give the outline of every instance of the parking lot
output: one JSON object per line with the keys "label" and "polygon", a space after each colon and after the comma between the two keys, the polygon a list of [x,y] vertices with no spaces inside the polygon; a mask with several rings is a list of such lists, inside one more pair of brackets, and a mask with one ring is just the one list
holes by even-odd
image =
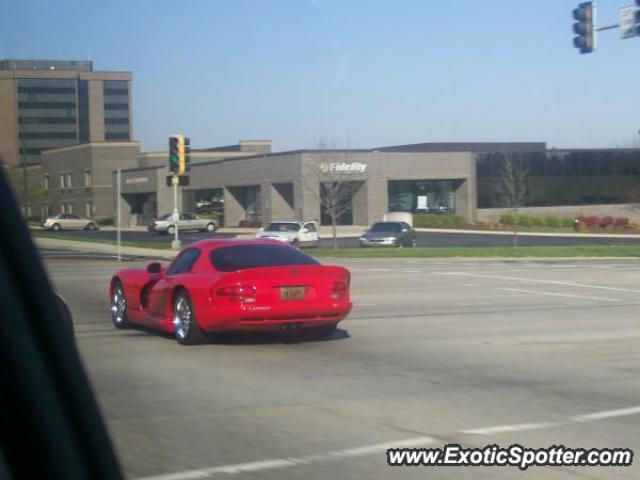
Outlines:
{"label": "parking lot", "polygon": [[75,317],[77,341],[128,478],[245,478],[250,479],[525,478],[640,478],[640,467],[535,467],[523,473],[515,468],[387,467],[385,452],[390,446],[441,447],[451,442],[471,446],[520,444],[529,447],[619,447],[640,448],[640,260],[566,260],[548,261],[380,259],[340,260],[351,270],[354,311],[329,340],[294,343],[281,336],[229,337],[207,345],[184,348],[168,337],[144,330],[117,331],[111,326],[106,290],[110,274],[123,265],[110,260],[51,258],[46,261],[53,283],[68,301]]}

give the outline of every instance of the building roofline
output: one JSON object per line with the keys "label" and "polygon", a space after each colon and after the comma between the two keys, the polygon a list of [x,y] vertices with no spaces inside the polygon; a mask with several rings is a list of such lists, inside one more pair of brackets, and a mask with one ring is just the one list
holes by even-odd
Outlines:
{"label": "building roofline", "polygon": [[61,152],[86,148],[109,147],[136,146],[140,146],[140,141],[121,141],[123,142],[114,141],[104,142],[93,142],[77,144],[56,148],[48,149],[41,152],[40,156]]}

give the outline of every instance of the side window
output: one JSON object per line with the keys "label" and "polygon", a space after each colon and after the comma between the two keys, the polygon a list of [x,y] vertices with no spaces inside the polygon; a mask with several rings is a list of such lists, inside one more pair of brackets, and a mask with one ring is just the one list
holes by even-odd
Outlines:
{"label": "side window", "polygon": [[306,225],[305,223],[305,227],[310,233],[314,233],[317,231],[316,227],[314,223],[307,223]]}
{"label": "side window", "polygon": [[166,271],[166,275],[175,275],[179,274],[188,273],[191,269],[200,255],[200,251],[195,248],[189,248],[182,251]]}
{"label": "side window", "polygon": [[186,220],[194,220],[194,215],[189,213],[184,213],[183,215],[183,219]]}

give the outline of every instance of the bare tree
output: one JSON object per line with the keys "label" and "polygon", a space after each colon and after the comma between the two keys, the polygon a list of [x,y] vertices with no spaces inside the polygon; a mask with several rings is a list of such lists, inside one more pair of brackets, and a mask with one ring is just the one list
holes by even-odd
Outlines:
{"label": "bare tree", "polygon": [[513,153],[499,152],[493,155],[494,163],[495,167],[493,181],[493,190],[497,203],[503,207],[511,209],[512,221],[511,221],[513,236],[513,248],[517,248],[517,237],[516,218],[518,208],[523,206],[528,193],[528,189],[527,180],[529,172],[529,162],[525,159]]}
{"label": "bare tree", "polygon": [[338,149],[330,147],[325,140],[316,141],[317,148],[316,152],[310,155],[312,162],[307,167],[306,171],[310,177],[308,182],[302,182],[308,192],[319,196],[318,200],[321,208],[329,218],[332,226],[333,248],[338,249],[337,236],[337,224],[340,218],[351,210],[353,196],[362,186],[365,181],[359,177],[365,171],[366,165],[354,162],[349,149]]}

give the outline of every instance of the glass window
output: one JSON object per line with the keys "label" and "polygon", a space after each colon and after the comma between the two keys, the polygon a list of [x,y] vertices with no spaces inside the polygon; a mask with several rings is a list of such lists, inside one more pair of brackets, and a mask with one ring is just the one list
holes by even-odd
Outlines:
{"label": "glass window", "polygon": [[416,213],[450,213],[455,211],[455,193],[456,183],[452,180],[392,180],[388,182],[388,211],[400,211]]}
{"label": "glass window", "polygon": [[93,215],[93,210],[92,201],[86,201],[85,206],[85,216],[88,217],[92,217]]}
{"label": "glass window", "polygon": [[266,231],[281,232],[296,232],[300,230],[300,224],[296,223],[288,222],[272,222],[267,226]]}
{"label": "glass window", "polygon": [[188,273],[191,269],[200,255],[200,250],[193,248],[189,248],[181,252],[178,256],[172,263],[169,267],[166,272],[167,275],[175,275],[179,274]]}
{"label": "glass window", "polygon": [[84,173],[85,186],[91,186],[92,184],[92,176],[91,171],[86,170]]}
{"label": "glass window", "polygon": [[392,222],[380,222],[373,224],[369,230],[371,232],[386,232],[397,233],[401,231],[402,227],[402,223]]}
{"label": "glass window", "polygon": [[216,270],[226,272],[262,267],[283,266],[308,265],[320,265],[315,259],[297,249],[288,246],[272,245],[239,245],[235,246],[223,247],[213,250],[210,254],[210,259],[213,266]]}
{"label": "glass window", "polygon": [[314,223],[308,223],[304,225],[306,226],[305,227],[308,231],[309,232],[314,233],[317,231],[316,227]]}
{"label": "glass window", "polygon": [[66,179],[66,188],[68,188],[68,189],[72,188],[72,175],[71,173],[68,173],[65,175]]}
{"label": "glass window", "polygon": [[49,190],[49,175],[44,175],[43,180],[43,188],[45,192]]}
{"label": "glass window", "polygon": [[65,175],[60,173],[59,178],[60,189],[64,189],[65,187]]}

